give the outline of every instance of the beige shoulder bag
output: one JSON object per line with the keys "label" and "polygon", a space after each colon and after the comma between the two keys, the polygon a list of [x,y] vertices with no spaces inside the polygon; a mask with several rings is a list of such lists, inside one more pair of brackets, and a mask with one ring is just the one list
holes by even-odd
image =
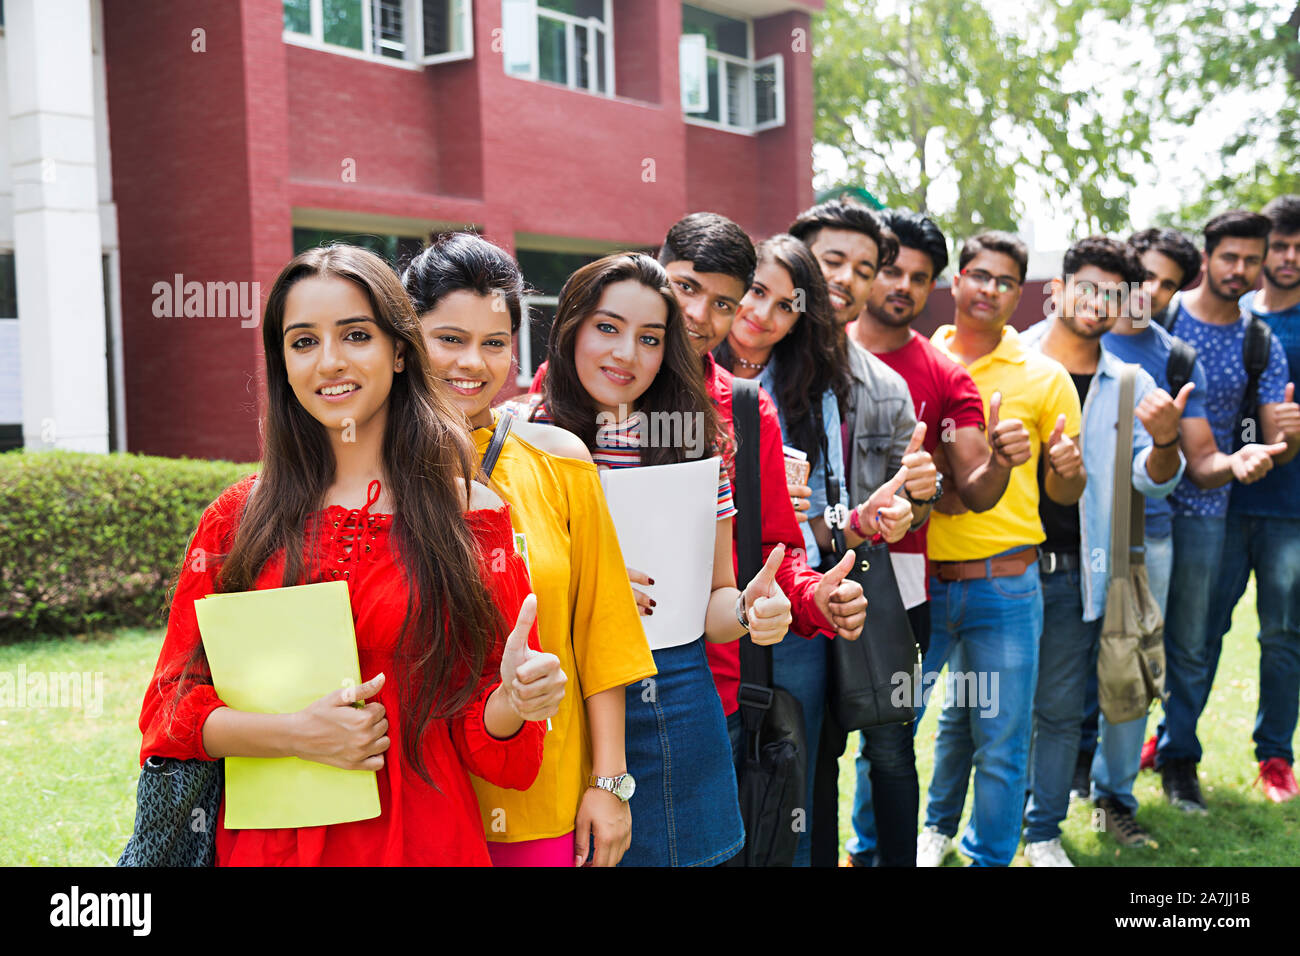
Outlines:
{"label": "beige shoulder bag", "polygon": [[1133,414],[1137,366],[1126,364],[1120,377],[1119,416],[1114,475],[1113,506],[1111,522],[1110,575],[1098,661],[1099,704],[1109,723],[1116,724],[1144,717],[1152,701],[1165,696],[1165,657],[1162,616],[1150,588],[1142,554],[1144,539],[1144,497],[1132,488],[1132,438],[1134,426]]}

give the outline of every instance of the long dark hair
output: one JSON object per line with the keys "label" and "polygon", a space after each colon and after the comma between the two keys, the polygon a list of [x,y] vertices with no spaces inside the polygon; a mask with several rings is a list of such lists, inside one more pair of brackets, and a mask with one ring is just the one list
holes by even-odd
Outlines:
{"label": "long dark hair", "polygon": [[[689,344],[679,304],[672,292],[666,270],[652,258],[642,254],[626,253],[608,256],[587,265],[573,273],[562,288],[548,343],[548,370],[543,385],[543,400],[554,423],[580,437],[589,449],[596,450],[597,408],[578,377],[574,360],[574,346],[580,328],[598,306],[606,286],[633,279],[658,293],[667,307],[666,329],[663,342],[665,353],[658,374],[637,402],[637,410],[649,414],[659,412],[699,415],[710,453],[728,454],[727,442],[719,433],[719,418],[704,384],[700,358]],[[686,448],[676,445],[642,448],[642,463],[648,465],[679,463],[686,460]]]}
{"label": "long dark hair", "polygon": [[418,316],[434,310],[441,298],[457,291],[468,291],[483,297],[498,295],[510,317],[512,334],[519,332],[522,317],[521,299],[527,290],[517,262],[494,244],[473,233],[442,233],[409,263],[402,275],[402,282]]}
{"label": "long dark hair", "polygon": [[[303,251],[285,266],[268,295],[262,327],[268,401],[263,422],[264,452],[257,491],[250,495],[216,582],[219,592],[250,591],[267,561],[283,551],[285,559],[282,587],[305,583],[304,532],[310,516],[322,509],[325,493],[334,480],[335,460],[326,429],[298,401],[289,383],[282,342],[285,306],[290,289],[302,279],[332,275],[353,282],[367,294],[378,328],[404,346],[405,369],[393,377],[382,449],[383,477],[389,484],[395,515],[391,531],[396,561],[408,584],[406,612],[395,655],[401,673],[395,675],[404,725],[402,740],[405,759],[432,786],[420,744],[431,720],[453,716],[470,702],[490,653],[505,632],[505,622],[483,588],[471,585],[481,579],[481,557],[463,516],[470,484],[478,470],[476,456],[461,415],[435,383],[415,312],[396,274],[379,256],[353,245],[336,245]],[[201,643],[191,661],[194,670],[207,671]],[[315,534],[306,546],[314,554],[320,542]]]}
{"label": "long dark hair", "polygon": [[[849,387],[847,356],[839,347],[841,336],[836,328],[827,288],[819,263],[805,244],[790,234],[778,234],[758,244],[757,251],[759,265],[769,260],[781,266],[790,277],[796,293],[803,291],[803,309],[788,334],[773,347],[770,361],[775,363],[777,399],[787,426],[791,443],[807,453],[814,467],[818,462],[822,435],[817,429],[815,411],[820,408],[822,396],[829,388],[842,404],[847,398]],[[718,364],[734,372],[735,357],[727,338],[713,352]]]}

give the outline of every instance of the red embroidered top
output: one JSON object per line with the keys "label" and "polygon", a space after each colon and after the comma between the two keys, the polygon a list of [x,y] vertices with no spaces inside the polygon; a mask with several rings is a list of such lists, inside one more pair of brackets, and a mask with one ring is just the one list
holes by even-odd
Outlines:
{"label": "red embroidered top", "polygon": [[[485,664],[477,694],[466,708],[450,719],[431,721],[423,740],[425,764],[437,787],[429,787],[404,760],[395,650],[406,607],[407,585],[388,543],[392,516],[368,513],[380,490],[374,481],[365,508],[349,510],[335,506],[311,516],[309,526],[323,521],[316,555],[307,554],[307,583],[338,579],[348,580],[362,680],[384,671],[388,678],[376,699],[385,707],[391,743],[377,777],[382,814],[374,819],[321,827],[269,830],[226,830],[223,803],[216,827],[217,865],[490,865],[479,809],[469,776],[470,772],[503,787],[527,790],[536,776],[542,760],[543,723],[527,721],[515,736],[502,741],[489,735],[482,719],[487,697],[499,684],[500,642]],[[228,553],[243,506],[254,481],[252,476],[229,488],[205,511],[189,548],[172,604],[165,641],[141,711],[142,760],[151,755],[191,759],[212,759],[203,749],[202,728],[210,712],[224,705],[210,684],[178,685],[178,678],[199,639],[193,600],[214,592],[220,556]],[[512,624],[529,589],[526,567],[514,549],[508,506],[464,515],[482,555],[483,580],[506,621]],[[279,587],[283,572],[283,554],[266,564],[256,582],[258,588]],[[528,643],[540,650],[535,626]],[[181,696],[173,715],[169,707],[177,694]]]}

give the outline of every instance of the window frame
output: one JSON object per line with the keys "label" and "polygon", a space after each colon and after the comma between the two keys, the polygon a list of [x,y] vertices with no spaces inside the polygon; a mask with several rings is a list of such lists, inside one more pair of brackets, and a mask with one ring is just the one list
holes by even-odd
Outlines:
{"label": "window frame", "polygon": [[520,300],[522,317],[518,338],[518,364],[519,372],[515,381],[516,385],[525,389],[530,386],[536,373],[532,366],[530,324],[532,306],[558,309],[559,295],[523,295]]}
{"label": "window frame", "polygon": [[324,36],[323,0],[309,0],[310,34],[294,32],[286,26],[282,32],[283,41],[288,44],[408,70],[420,70],[427,65],[470,59],[474,56],[473,0],[451,0],[452,4],[463,3],[459,9],[463,20],[466,49],[447,53],[424,55],[423,18],[423,0],[401,0],[403,27],[403,57],[384,56],[376,47],[372,11],[372,0],[355,0],[361,7],[361,25],[364,50],[326,42]]}
{"label": "window frame", "polygon": [[[784,55],[778,52],[761,58],[755,58],[753,18],[743,18],[692,3],[688,5],[745,24],[748,56],[742,57],[708,48],[706,34],[682,32],[679,36],[679,87],[682,73],[681,54],[684,40],[690,37],[701,37],[704,42],[704,60],[703,107],[689,111],[683,101],[683,119],[687,124],[749,136],[785,125],[786,120],[784,80]],[[744,68],[748,71],[749,94],[744,125],[734,125],[728,119],[730,104],[726,78],[728,64]],[[775,87],[777,94],[773,119],[759,123],[757,117],[758,99],[757,75],[759,68],[775,65]],[[703,118],[700,114],[712,111],[713,104],[708,93],[708,69],[710,60],[717,64],[718,86],[717,120]]]}
{"label": "window frame", "polygon": [[[615,69],[614,16],[612,0],[602,0],[605,17],[603,22],[594,17],[584,18],[540,6],[537,0],[503,0],[502,28],[506,31],[506,46],[510,45],[509,34],[510,29],[505,12],[507,4],[513,2],[528,11],[529,29],[528,42],[521,45],[530,51],[529,69],[525,72],[511,72],[510,58],[503,53],[503,70],[512,78],[530,81],[606,98],[615,98]],[[541,78],[540,73],[540,55],[538,49],[541,18],[561,23],[565,28],[565,82]],[[593,86],[580,86],[577,81],[577,54],[576,31],[580,27],[600,36],[605,56],[604,80],[605,90],[599,88],[599,57],[597,44],[589,41],[586,55],[588,76]]]}

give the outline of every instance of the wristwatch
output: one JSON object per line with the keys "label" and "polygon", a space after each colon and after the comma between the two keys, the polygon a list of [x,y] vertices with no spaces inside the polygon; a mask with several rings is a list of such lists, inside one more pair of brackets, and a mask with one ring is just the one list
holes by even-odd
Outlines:
{"label": "wristwatch", "polygon": [[736,618],[747,633],[750,629],[750,624],[744,602],[744,591],[740,591],[735,608]]}
{"label": "wristwatch", "polygon": [[915,499],[905,486],[903,490],[903,495],[913,504],[920,506],[924,506],[931,505],[939,501],[943,493],[943,484],[942,473],[936,473],[936,490],[933,496],[927,499],[921,500]]}
{"label": "wristwatch", "polygon": [[611,793],[624,803],[628,802],[634,794],[636,785],[632,775],[626,772],[617,776],[611,777],[605,777],[593,775],[589,776],[588,787],[605,790]]}

